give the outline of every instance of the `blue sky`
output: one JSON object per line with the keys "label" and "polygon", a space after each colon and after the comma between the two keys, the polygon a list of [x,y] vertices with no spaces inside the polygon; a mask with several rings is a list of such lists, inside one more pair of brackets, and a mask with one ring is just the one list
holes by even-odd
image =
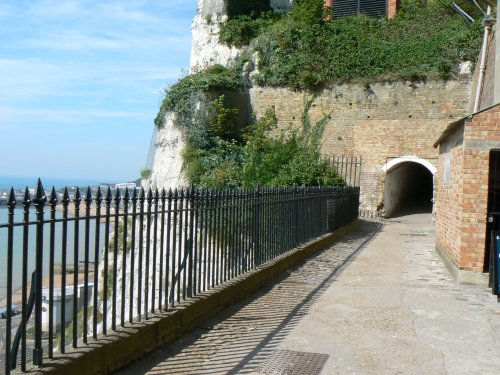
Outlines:
{"label": "blue sky", "polygon": [[164,88],[185,74],[188,69],[191,43],[191,22],[196,12],[196,0],[86,0],[0,0],[0,175],[15,176],[85,178],[117,181],[137,179],[145,165],[153,128],[153,121],[159,106]]}

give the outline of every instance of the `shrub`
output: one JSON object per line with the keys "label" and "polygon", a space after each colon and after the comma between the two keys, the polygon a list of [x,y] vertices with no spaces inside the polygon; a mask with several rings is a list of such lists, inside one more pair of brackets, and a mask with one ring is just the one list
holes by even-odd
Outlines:
{"label": "shrub", "polygon": [[189,122],[183,121],[192,116],[194,108],[193,101],[193,97],[198,101],[201,93],[210,91],[225,90],[236,90],[243,87],[243,81],[241,75],[242,64],[246,61],[242,60],[237,64],[235,64],[229,68],[224,67],[221,65],[214,65],[203,70],[187,76],[181,79],[169,88],[165,90],[165,95],[158,113],[154,121],[156,126],[160,128],[164,126],[164,121],[166,113],[171,111],[181,118],[178,125],[181,126]]}
{"label": "shrub", "polygon": [[[345,183],[337,174],[335,169],[320,157],[320,141],[327,120],[327,116],[315,124],[311,124],[308,114],[312,101],[307,101],[303,116],[301,129],[283,131],[277,136],[273,135],[277,127],[277,120],[273,110],[268,110],[264,116],[246,129],[245,135],[241,138],[230,135],[229,129],[233,129],[232,133],[236,133],[235,122],[227,114],[235,114],[234,109],[223,107],[223,95],[209,104],[212,112],[209,122],[228,130],[221,132],[211,131],[208,135],[210,139],[204,146],[194,145],[188,142],[183,151],[184,170],[189,181],[193,186],[208,188],[224,188],[295,185],[305,186],[312,185],[341,185]],[[201,123],[196,123],[200,126],[206,126]]]}
{"label": "shrub", "polygon": [[249,130],[243,152],[242,179],[242,185],[247,187],[266,186],[290,186],[297,185],[302,186],[325,185],[344,185],[345,181],[339,176],[334,167],[321,158],[320,147],[320,141],[328,118],[327,114],[315,124],[311,123],[309,115],[312,100],[307,100],[305,106],[302,117],[302,127],[298,129],[290,129],[282,130],[278,137],[272,135],[273,131],[277,126],[277,120],[273,110],[268,110],[265,115],[253,126]]}
{"label": "shrub", "polygon": [[210,131],[216,136],[226,140],[234,139],[238,137],[238,121],[239,109],[226,108],[224,102],[225,97],[222,95],[210,103],[208,107],[208,119]]}
{"label": "shrub", "polygon": [[[334,83],[408,80],[449,79],[457,72],[460,61],[476,61],[481,45],[481,21],[470,25],[444,0],[427,1],[406,0],[394,20],[357,16],[325,21],[325,10],[322,0],[298,0],[294,1],[288,16],[271,18],[267,15],[257,14],[234,17],[221,27],[220,40],[228,44],[237,46],[250,45],[259,53],[259,73],[255,77],[257,84],[264,86],[290,87],[296,89],[314,89]],[[467,10],[474,18],[482,15],[472,6],[467,6]],[[460,5],[466,7],[467,1],[461,0]]]}
{"label": "shrub", "polygon": [[224,4],[229,18],[231,18],[243,15],[248,15],[252,13],[257,13],[266,12],[271,10],[270,4],[270,0],[224,0]]}
{"label": "shrub", "polygon": [[275,15],[271,12],[265,12],[263,13],[252,13],[249,15],[242,15],[231,18],[220,25],[219,38],[220,42],[230,46],[234,46],[240,48],[249,45],[251,41],[259,35],[261,31],[267,29],[281,17]]}
{"label": "shrub", "polygon": [[319,24],[323,23],[327,12],[332,11],[328,8],[325,8],[324,4],[324,0],[294,0],[289,14],[289,18],[299,27],[307,27],[312,25]]}
{"label": "shrub", "polygon": [[259,38],[255,45],[261,56],[257,81],[260,85],[285,86],[301,89],[313,89],[325,84],[340,83],[351,81],[363,82],[368,81],[422,80],[428,78],[449,79],[458,68],[460,62],[466,60],[475,61],[479,52],[481,35],[479,22],[470,27],[459,15],[449,13],[444,9],[420,8],[418,13],[411,17],[401,14],[393,20],[370,18],[362,16],[348,17],[299,29],[294,23],[285,23],[279,28],[273,28],[268,35]]}
{"label": "shrub", "polygon": [[152,173],[153,172],[149,169],[145,169],[141,170],[141,179],[149,179],[151,177]]}

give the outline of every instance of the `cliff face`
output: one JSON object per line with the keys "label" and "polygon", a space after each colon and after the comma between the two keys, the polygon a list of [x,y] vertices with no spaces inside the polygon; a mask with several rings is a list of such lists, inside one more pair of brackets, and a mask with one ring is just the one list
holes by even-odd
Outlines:
{"label": "cliff face", "polygon": [[192,23],[192,45],[190,61],[190,71],[216,64],[227,65],[235,59],[239,54],[239,50],[233,47],[229,47],[218,42],[219,24],[227,20],[227,15],[224,6],[224,0],[198,0],[198,11]]}
{"label": "cliff face", "polygon": [[[224,0],[198,0],[197,7],[197,13],[192,24],[192,46],[190,60],[190,72],[216,64],[220,64],[226,66],[233,62],[239,55],[241,51],[234,47],[229,47],[220,43],[218,35],[221,23],[227,20],[227,14],[224,4]],[[183,173],[183,168],[181,155],[184,144],[181,133],[174,125],[175,116],[171,113],[166,113],[164,127],[158,130],[152,145],[153,162],[151,168],[151,178],[142,182],[146,188],[152,187],[165,188],[184,187],[188,185]],[[291,0],[271,0],[271,6],[275,12],[285,12],[291,7]]]}
{"label": "cliff face", "polygon": [[152,146],[154,149],[154,160],[151,172],[151,176],[148,180],[146,187],[172,189],[179,187],[183,187],[187,186],[187,182],[184,177],[182,159],[181,155],[184,144],[181,133],[174,125],[175,116],[171,113],[167,113],[165,120],[165,126],[156,132],[156,138]]}
{"label": "cliff face", "polygon": [[[191,72],[194,70],[216,64],[220,64],[226,66],[237,58],[240,52],[237,48],[224,45],[218,42],[219,24],[227,20],[227,13],[224,4],[224,0],[198,0],[198,10],[192,24],[192,45],[190,66]],[[274,12],[279,13],[287,12],[291,5],[291,0],[271,0],[270,4]]]}

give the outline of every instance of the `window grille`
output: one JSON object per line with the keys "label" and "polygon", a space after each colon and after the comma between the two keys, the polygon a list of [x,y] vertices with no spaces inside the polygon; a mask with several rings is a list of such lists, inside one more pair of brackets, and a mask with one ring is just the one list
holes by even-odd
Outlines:
{"label": "window grille", "polygon": [[362,14],[366,15],[370,17],[385,16],[387,15],[387,4],[386,0],[334,0],[333,5],[333,17],[338,18],[355,15]]}

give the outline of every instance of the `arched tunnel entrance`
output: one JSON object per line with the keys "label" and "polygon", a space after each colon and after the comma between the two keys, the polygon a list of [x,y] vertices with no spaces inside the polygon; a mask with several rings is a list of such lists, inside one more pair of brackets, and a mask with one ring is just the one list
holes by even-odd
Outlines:
{"label": "arched tunnel entrance", "polygon": [[386,171],[384,198],[385,217],[390,217],[408,214],[417,213],[432,212],[433,186],[433,172],[427,166],[422,163],[413,161],[401,161],[390,166]]}

